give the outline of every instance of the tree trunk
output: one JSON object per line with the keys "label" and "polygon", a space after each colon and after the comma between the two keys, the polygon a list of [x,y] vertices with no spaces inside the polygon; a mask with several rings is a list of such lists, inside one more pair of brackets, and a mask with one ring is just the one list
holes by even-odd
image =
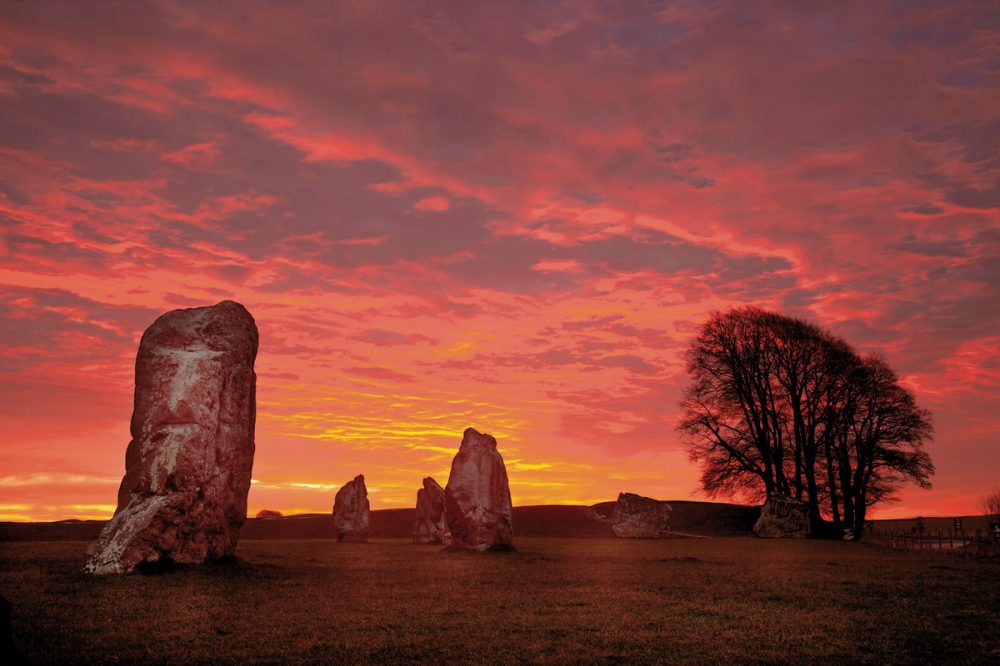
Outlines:
{"label": "tree trunk", "polygon": [[841,494],[844,506],[843,514],[844,526],[848,528],[853,527],[853,521],[855,516],[854,507],[855,488],[852,482],[852,473],[846,433],[841,436],[838,451],[838,469],[840,474],[841,484]]}
{"label": "tree trunk", "polygon": [[805,451],[804,469],[807,483],[808,497],[808,504],[810,524],[814,533],[819,533],[823,522],[820,514],[819,505],[819,500],[815,472],[815,452]]}
{"label": "tree trunk", "polygon": [[832,442],[828,441],[824,447],[827,465],[827,473],[831,506],[832,519],[834,523],[838,528],[842,527],[840,510],[837,495],[836,475],[835,472],[831,447]]}
{"label": "tree trunk", "polygon": [[855,505],[859,508],[857,509],[853,529],[854,539],[859,541],[862,537],[864,529],[866,517],[867,506],[866,502],[862,501]]}

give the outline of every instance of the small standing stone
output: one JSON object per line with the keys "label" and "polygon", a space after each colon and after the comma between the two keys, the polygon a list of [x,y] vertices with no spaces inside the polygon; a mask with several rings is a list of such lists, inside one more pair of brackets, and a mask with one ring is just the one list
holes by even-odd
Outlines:
{"label": "small standing stone", "polygon": [[413,544],[448,544],[451,540],[445,517],[445,491],[431,476],[423,479],[423,487],[418,491],[413,532]]}
{"label": "small standing stone", "polygon": [[335,503],[333,509],[333,518],[338,541],[366,541],[369,530],[369,519],[370,507],[363,475],[359,475],[339,489],[335,497]]}
{"label": "small standing stone", "polygon": [[620,493],[617,499],[612,516],[612,530],[616,536],[624,538],[657,538],[669,532],[669,519],[672,507],[666,502],[630,493]]}
{"label": "small standing stone", "polygon": [[770,493],[762,508],[760,516],[753,528],[754,535],[759,537],[774,538],[805,538],[809,536],[810,526],[808,504],[776,493]]}

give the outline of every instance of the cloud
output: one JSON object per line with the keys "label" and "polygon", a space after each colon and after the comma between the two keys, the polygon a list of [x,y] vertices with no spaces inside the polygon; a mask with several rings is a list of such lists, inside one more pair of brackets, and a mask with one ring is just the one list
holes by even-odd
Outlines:
{"label": "cloud", "polygon": [[388,368],[380,367],[347,367],[342,370],[349,374],[377,380],[384,380],[392,382],[412,383],[417,380],[409,374],[397,372]]}
{"label": "cloud", "polygon": [[428,197],[420,200],[414,204],[414,208],[418,210],[442,212],[448,210],[450,207],[450,203],[447,198],[438,196]]}
{"label": "cloud", "polygon": [[[420,480],[432,448],[385,455],[412,424],[414,445],[448,450],[467,420],[496,421],[523,463],[623,469],[659,488],[618,454],[671,457],[683,350],[708,312],[748,301],[813,319],[866,350],[880,349],[945,414],[1000,398],[989,346],[997,328],[998,242],[996,25],[983,3],[858,3],[836,8],[747,2],[454,4],[404,3],[340,7],[317,2],[244,7],[238,20],[223,6],[52,2],[0,6],[0,266],[0,375],[25,436],[9,455],[12,475],[48,474],[54,464],[91,468],[90,456],[120,467],[137,337],[161,311],[236,298],[252,309],[261,328],[259,456],[271,478],[313,483],[318,459],[340,480],[359,466],[384,469],[386,501],[409,501],[410,477]],[[530,480],[530,497],[555,501],[602,495],[596,473],[578,470]],[[957,415],[945,422],[939,441],[984,441]],[[970,482],[944,464],[937,487]],[[985,469],[996,445],[984,445],[969,469]],[[86,447],[66,435],[89,422]],[[295,494],[295,507],[318,499]]]}
{"label": "cloud", "polygon": [[165,153],[161,157],[164,161],[179,163],[190,167],[199,166],[207,166],[213,163],[221,154],[213,142],[203,142],[205,143],[192,144],[177,150]]}
{"label": "cloud", "polygon": [[422,343],[438,344],[433,338],[417,333],[405,333],[382,329],[368,329],[361,332],[355,339],[380,347],[386,347],[402,345],[410,345]]}

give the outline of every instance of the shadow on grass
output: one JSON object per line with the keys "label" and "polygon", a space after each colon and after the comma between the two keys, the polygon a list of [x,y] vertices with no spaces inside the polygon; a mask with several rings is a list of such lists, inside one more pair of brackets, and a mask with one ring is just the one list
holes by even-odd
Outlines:
{"label": "shadow on grass", "polygon": [[198,564],[179,563],[169,558],[163,558],[154,562],[143,562],[137,565],[134,573],[143,577],[175,577],[179,578],[198,577],[217,579],[240,579],[255,578],[266,579],[286,577],[290,572],[278,565],[266,562],[251,562],[237,556],[230,556]]}
{"label": "shadow on grass", "polygon": [[654,559],[655,562],[678,564],[698,564],[719,565],[724,563],[716,560],[708,560],[693,556],[677,556],[673,557],[667,557]]}
{"label": "shadow on grass", "polygon": [[511,554],[515,555],[521,553],[513,545],[507,544],[495,544],[483,550],[452,545],[446,547],[440,552],[450,554],[468,554],[478,556],[498,555]]}

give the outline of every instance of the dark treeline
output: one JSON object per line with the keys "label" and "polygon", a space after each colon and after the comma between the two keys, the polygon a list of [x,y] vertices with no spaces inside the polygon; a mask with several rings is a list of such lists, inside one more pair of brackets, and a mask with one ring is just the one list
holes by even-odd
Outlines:
{"label": "dark treeline", "polygon": [[687,353],[688,370],[694,382],[685,389],[681,429],[692,459],[702,463],[702,487],[709,495],[741,495],[758,500],[772,493],[808,502],[813,533],[821,534],[848,529],[860,536],[869,506],[888,499],[907,480],[929,489],[934,467],[922,445],[933,435],[929,412],[918,407],[911,392],[899,384],[897,376],[880,355],[860,355],[843,340],[805,321],[751,307],[744,307],[712,315]]}

